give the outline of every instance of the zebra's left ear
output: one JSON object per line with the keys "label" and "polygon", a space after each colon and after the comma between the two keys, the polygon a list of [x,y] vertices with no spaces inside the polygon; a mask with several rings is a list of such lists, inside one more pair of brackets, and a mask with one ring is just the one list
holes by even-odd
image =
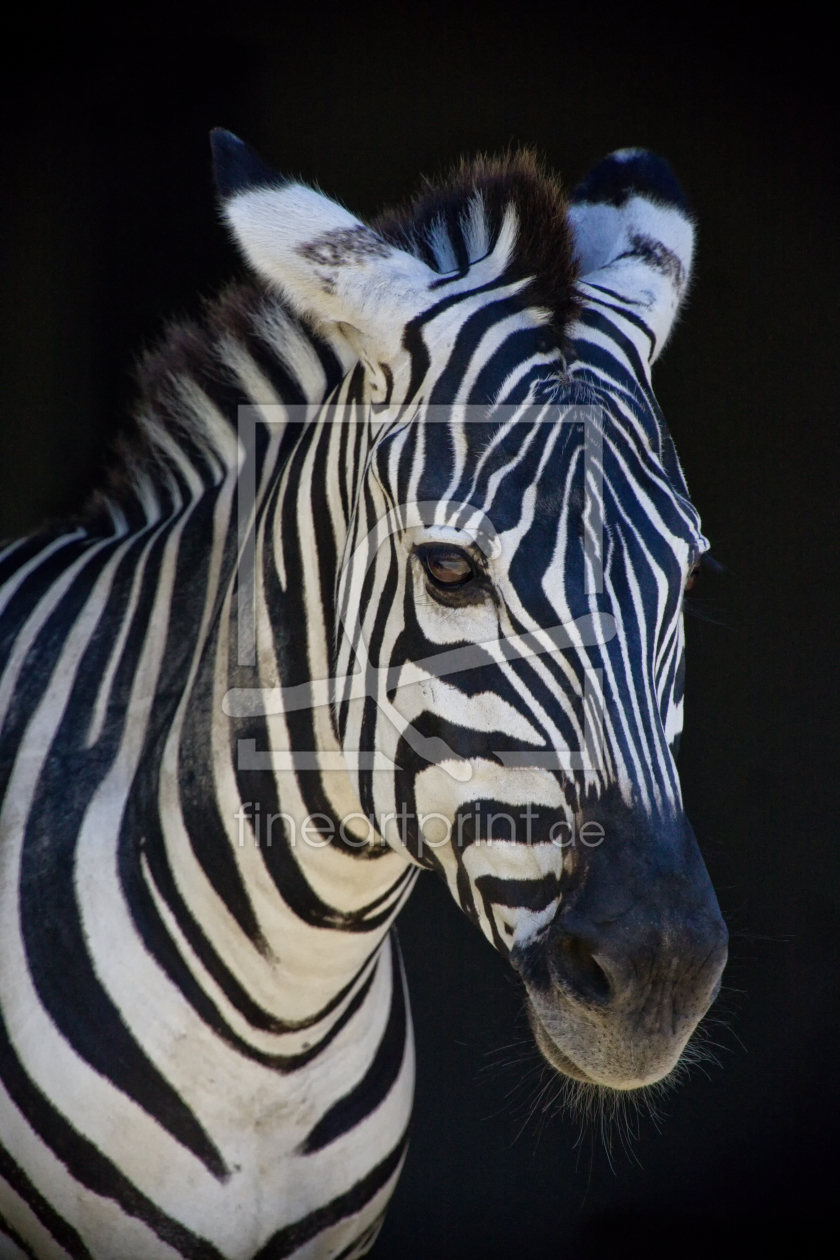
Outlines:
{"label": "zebra's left ear", "polygon": [[393,360],[400,351],[402,330],[407,320],[422,309],[428,286],[437,277],[422,261],[390,245],[343,208],[311,188],[275,175],[243,141],[219,128],[211,133],[216,180],[225,218],[245,258],[262,277],[280,290],[297,312],[319,325],[337,325],[360,357],[375,362]]}
{"label": "zebra's left ear", "polygon": [[626,149],[615,152],[598,164],[575,191],[569,211],[582,282],[610,290],[641,317],[653,336],[649,361],[655,360],[669,334],[690,279],[694,247],[694,228],[681,188],[666,163],[645,149]]}

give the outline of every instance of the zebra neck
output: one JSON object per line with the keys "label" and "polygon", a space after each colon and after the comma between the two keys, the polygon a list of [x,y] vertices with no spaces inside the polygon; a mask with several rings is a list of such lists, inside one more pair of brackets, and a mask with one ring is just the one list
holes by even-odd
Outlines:
{"label": "zebra neck", "polygon": [[[238,692],[279,694],[330,673],[335,578],[352,498],[343,497],[339,476],[350,477],[339,430],[317,425],[303,431],[291,451],[279,439],[258,466],[253,555],[254,662],[243,664],[238,595],[249,586],[241,571],[241,545],[231,485],[229,509],[216,508],[212,533],[215,558],[205,576],[205,616],[195,636],[192,671],[163,750],[160,775],[161,845],[178,886],[183,908],[173,932],[190,920],[200,925],[206,957],[192,967],[206,988],[208,969],[223,970],[228,987],[254,994],[259,1007],[284,1024],[298,1024],[322,1010],[364,971],[412,886],[414,871],[398,853],[363,843],[368,829],[342,755],[328,704],[284,709],[282,703],[263,716],[230,719],[224,712],[226,696]],[[358,458],[364,458],[364,434],[358,433]]]}

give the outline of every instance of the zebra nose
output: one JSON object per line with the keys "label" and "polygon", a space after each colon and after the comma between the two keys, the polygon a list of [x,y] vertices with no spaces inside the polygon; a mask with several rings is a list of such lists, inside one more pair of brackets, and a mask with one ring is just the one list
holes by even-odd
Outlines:
{"label": "zebra nose", "polygon": [[693,1007],[707,1006],[716,995],[727,956],[728,934],[719,912],[690,916],[684,923],[647,909],[616,920],[592,925],[573,914],[559,920],[549,946],[549,970],[554,984],[580,1003],[599,1006],[634,1004],[647,999],[652,987],[672,989]]}
{"label": "zebra nose", "polygon": [[554,981],[571,991],[573,995],[583,1001],[602,1005],[608,1002],[613,992],[613,985],[608,970],[596,956],[595,947],[581,935],[563,933],[552,942],[552,955],[550,967]]}

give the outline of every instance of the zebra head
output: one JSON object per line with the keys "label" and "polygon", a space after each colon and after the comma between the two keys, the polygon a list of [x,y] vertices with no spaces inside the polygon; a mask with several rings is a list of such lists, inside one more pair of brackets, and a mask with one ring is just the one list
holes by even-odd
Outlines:
{"label": "zebra head", "polygon": [[690,271],[694,233],[678,188],[664,164],[641,151],[621,151],[598,166],[571,201],[526,157],[462,168],[445,187],[426,192],[405,216],[384,219],[373,229],[312,189],[274,177],[240,142],[222,134],[215,147],[226,218],[249,263],[343,355],[350,368],[320,421],[347,428],[317,509],[341,560],[323,617],[333,671],[332,718],[361,809],[383,841],[443,876],[458,904],[523,976],[536,1043],[551,1064],[574,1079],[620,1089],[640,1088],[669,1074],[718,989],[726,954],[726,929],[682,804],[674,756],[682,723],[683,593],[706,544],[649,382],[649,369],[673,323]]}

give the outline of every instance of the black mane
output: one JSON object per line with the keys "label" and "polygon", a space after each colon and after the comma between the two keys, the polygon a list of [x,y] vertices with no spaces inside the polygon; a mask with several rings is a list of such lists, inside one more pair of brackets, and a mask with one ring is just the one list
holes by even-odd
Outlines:
{"label": "black mane", "polygon": [[551,324],[560,341],[577,315],[580,303],[575,286],[578,274],[574,256],[574,242],[567,214],[569,202],[558,178],[547,171],[532,151],[525,149],[493,158],[481,155],[471,161],[463,160],[438,182],[425,180],[417,196],[404,206],[384,212],[371,225],[385,240],[422,258],[432,269],[439,270],[429,235],[437,223],[444,225],[463,268],[468,262],[465,234],[465,213],[473,198],[480,196],[488,223],[491,249],[498,237],[507,208],[514,205],[518,219],[518,234],[511,265],[512,276],[533,279],[527,291],[527,302],[546,307],[552,314]]}

